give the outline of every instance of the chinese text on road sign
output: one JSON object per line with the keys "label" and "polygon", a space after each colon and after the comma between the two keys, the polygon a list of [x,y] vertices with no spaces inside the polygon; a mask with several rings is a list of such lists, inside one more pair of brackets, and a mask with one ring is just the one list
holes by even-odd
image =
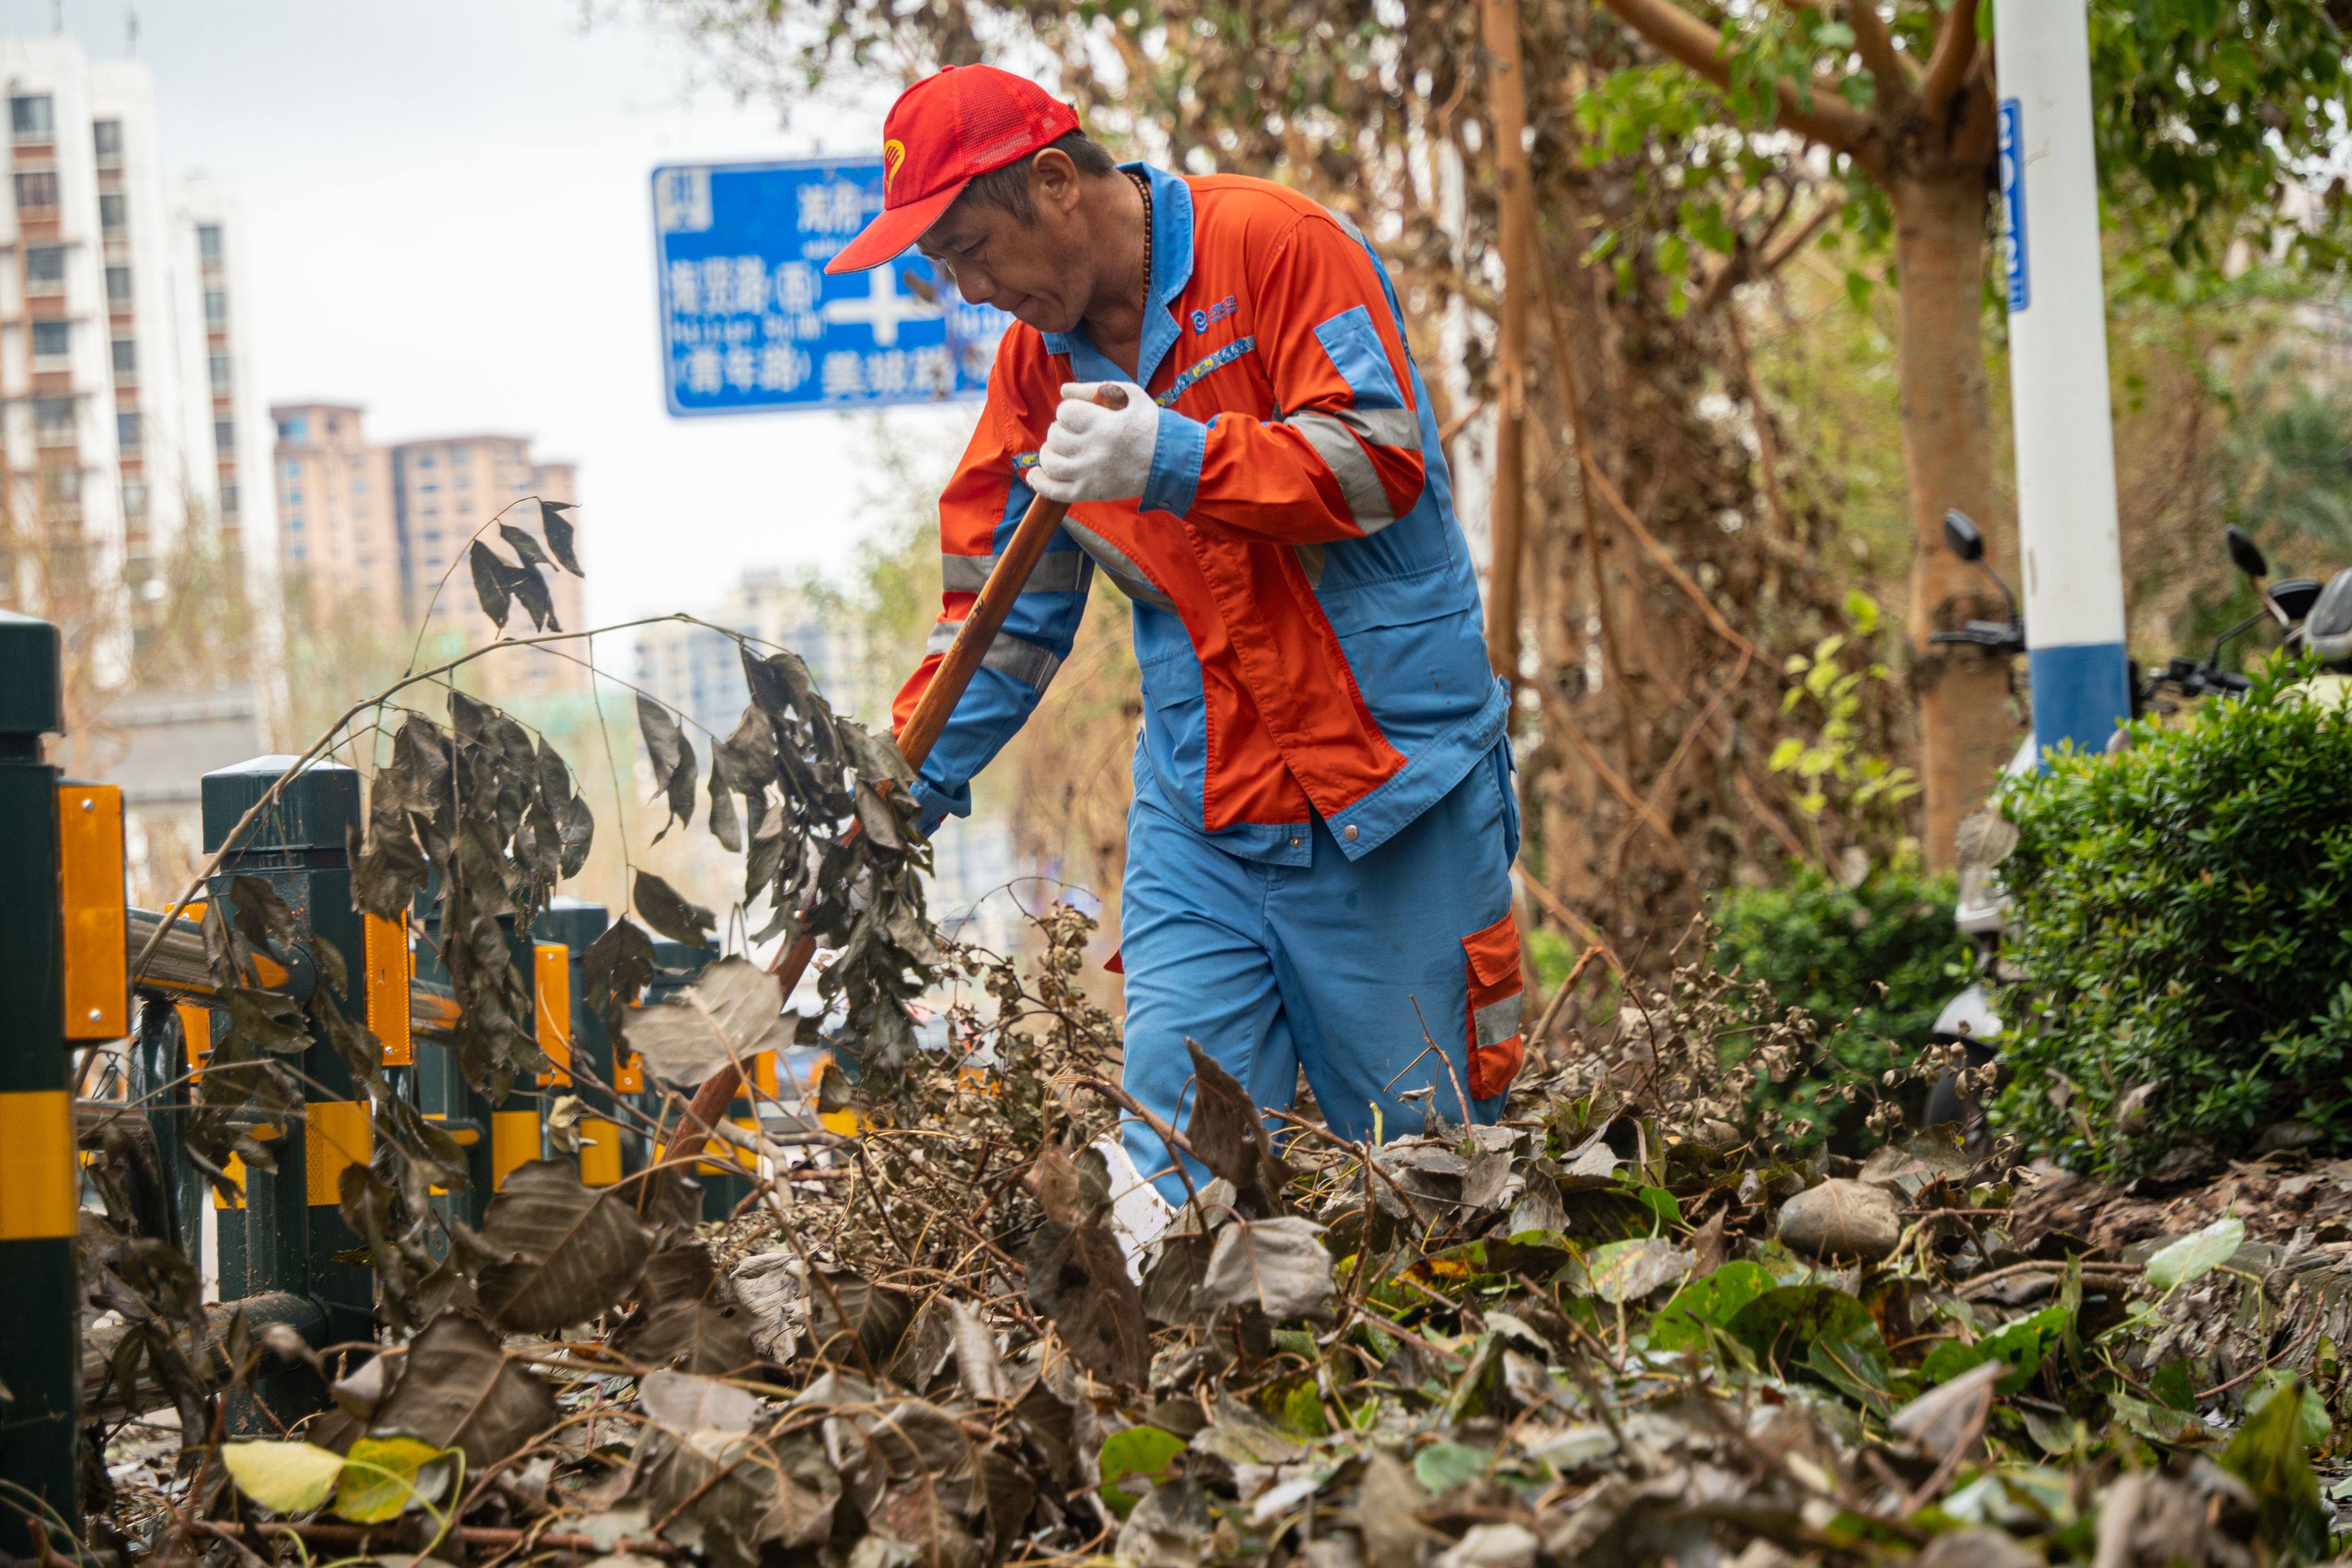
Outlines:
{"label": "chinese text on road sign", "polygon": [[673,166],[656,169],[653,183],[667,405],[674,415],[877,405],[981,395],[1008,316],[990,307],[964,305],[914,251],[871,271],[827,278],[823,266],[881,208],[883,168],[879,159],[855,158],[781,163]]}

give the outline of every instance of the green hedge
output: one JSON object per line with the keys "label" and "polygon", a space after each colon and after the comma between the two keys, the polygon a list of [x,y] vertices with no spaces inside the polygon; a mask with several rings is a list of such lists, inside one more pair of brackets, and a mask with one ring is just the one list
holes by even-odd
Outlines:
{"label": "green hedge", "polygon": [[1858,887],[1848,889],[1811,868],[1797,868],[1786,883],[1719,894],[1711,914],[1718,930],[1711,959],[1717,968],[1769,983],[1778,1007],[1803,1006],[1818,1020],[1822,1033],[1820,1058],[1810,1071],[1780,1086],[1759,1086],[1789,1116],[1788,1142],[1803,1148],[1828,1137],[1851,1152],[1875,1142],[1861,1125],[1869,1099],[1849,1107],[1839,1091],[1843,1083],[1875,1083],[1889,1068],[1908,1066],[1945,1001],[1968,982],[1970,953],[1953,923],[1954,883],[1906,863],[1877,868]]}
{"label": "green hedge", "polygon": [[2206,1154],[2244,1152],[2274,1122],[2299,1118],[2323,1148],[2352,1150],[2352,714],[2294,689],[2298,672],[2280,660],[2243,700],[2206,703],[2193,722],[2133,727],[2133,748],[2114,758],[2069,755],[2007,789],[2001,805],[2021,836],[2001,873],[2012,894],[2005,954],[2027,978],[2006,991],[1999,1010],[2010,1027],[2006,1081],[1993,1120],[2076,1170],[2108,1177],[2141,1173],[2173,1153],[2183,1170]]}

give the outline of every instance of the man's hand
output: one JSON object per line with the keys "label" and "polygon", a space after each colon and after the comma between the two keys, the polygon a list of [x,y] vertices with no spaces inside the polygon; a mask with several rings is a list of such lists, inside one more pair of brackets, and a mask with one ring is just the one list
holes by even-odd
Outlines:
{"label": "man's hand", "polygon": [[[1161,412],[1143,388],[1131,383],[1065,384],[1055,420],[1027,481],[1037,494],[1066,504],[1141,498],[1150,477]],[[1124,407],[1104,408],[1090,399],[1105,384],[1118,388],[1127,396]]]}

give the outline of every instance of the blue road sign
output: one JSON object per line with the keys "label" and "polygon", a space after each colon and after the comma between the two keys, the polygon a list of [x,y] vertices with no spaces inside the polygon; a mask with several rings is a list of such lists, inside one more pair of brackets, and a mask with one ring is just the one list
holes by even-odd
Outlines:
{"label": "blue road sign", "polygon": [[678,416],[772,410],[865,407],[980,396],[1009,316],[991,307],[964,305],[915,251],[869,271],[827,278],[822,267],[881,209],[884,169],[878,157],[656,168],[653,184],[667,405]]}
{"label": "blue road sign", "polygon": [[2002,100],[1999,106],[1998,132],[1999,181],[2002,202],[2004,254],[2009,310],[2012,313],[2025,311],[2031,304],[2031,276],[2028,245],[2025,174],[2021,144],[2021,101],[2016,97]]}

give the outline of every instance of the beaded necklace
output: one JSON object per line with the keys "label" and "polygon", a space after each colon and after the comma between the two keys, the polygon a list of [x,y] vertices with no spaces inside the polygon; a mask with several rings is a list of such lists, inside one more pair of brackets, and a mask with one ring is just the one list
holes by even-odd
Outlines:
{"label": "beaded necklace", "polygon": [[[1145,223],[1141,309],[1143,315],[1148,315],[1151,301],[1151,285],[1153,255],[1152,212],[1151,195],[1147,178],[1139,173],[1129,171],[1128,175],[1133,182],[1142,201]],[[1139,319],[1139,360],[1143,322]]]}

